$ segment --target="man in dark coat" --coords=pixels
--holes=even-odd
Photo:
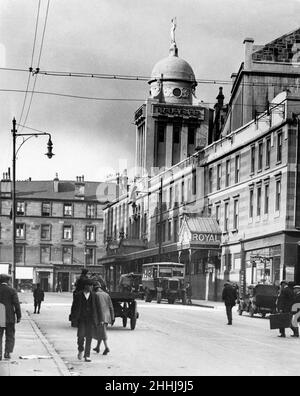
[[[1,321],[0,334],[0,360],[2,360],[2,341],[4,332],[5,330],[5,349],[4,358],[10,359],[10,355],[13,351],[15,343],[15,322],[19,323],[21,319],[21,312],[20,305],[18,297],[16,290],[9,286],[10,276],[1,273],[0,278],[0,300],[1,312],[5,313],[5,314]]]
[[[237,298],[238,298],[236,288],[232,286],[229,282],[225,282],[224,287],[222,294],[222,300],[223,300],[226,307],[226,313],[228,321],[227,325],[232,325],[232,308],[235,306]]]
[[[75,294],[83,290],[84,288],[84,284],[85,280],[89,279],[89,278],[88,274],[89,270],[85,268],[83,268],[80,276],[77,280],[75,284],[75,288],[74,293]]]
[[[72,325],[78,327],[77,335],[78,353],[78,359],[80,360],[84,357],[86,362],[91,362],[90,355],[91,345],[93,334],[98,324],[100,323],[98,302],[97,301],[96,296],[93,290],[93,281],[90,279],[86,279],[83,283],[84,289],[75,294],[71,310],[70,318]]]
[[[293,304],[295,300],[295,296],[293,290],[288,286],[288,282],[284,280],[280,282],[280,289],[277,300],[277,304],[276,302],[278,312],[283,313],[291,313],[291,309]],[[285,328],[281,328],[279,329],[280,333],[279,337],[283,337],[284,338],[286,337],[285,332]],[[293,333],[294,338],[299,336],[298,331],[298,327],[297,329],[291,326],[291,330],[292,328],[294,335]]]
[[[34,299],[34,313],[40,314],[41,302],[44,301],[44,292],[40,286],[40,284],[38,283],[33,293]]]

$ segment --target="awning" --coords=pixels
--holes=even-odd
[[[218,223],[216,219],[212,217],[190,216],[192,217],[185,217],[179,233],[179,244],[185,245],[196,246],[202,246],[202,245],[214,247],[219,246],[221,241],[221,230]]]

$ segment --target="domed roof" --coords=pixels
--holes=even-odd
[[[192,82],[196,82],[195,76],[193,70],[189,64],[189,63],[175,55],[171,54],[169,56],[157,62],[152,71],[150,83],[158,79],[161,79],[161,75],[163,75],[163,80],[178,80]]]

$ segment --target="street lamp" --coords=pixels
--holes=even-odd
[[[18,153],[20,149],[26,141],[33,137],[37,137],[43,135],[50,136],[47,145],[47,153],[44,154],[50,159],[54,156],[54,153],[52,152],[53,146],[50,133],[43,132],[39,133],[24,133],[26,134],[17,133],[16,126],[16,122],[15,117],[12,122],[13,124],[13,129],[11,130],[12,134],[13,142],[13,148],[12,171],[12,229],[13,227],[12,233],[13,237],[12,238],[12,284],[15,288],[16,272],[16,158]],[[16,141],[19,136],[24,136],[23,141],[20,145],[16,151]]]

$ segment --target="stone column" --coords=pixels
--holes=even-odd
[[[188,127],[187,125],[183,125],[182,127],[181,134],[181,138],[180,140],[181,144],[180,157],[180,161],[182,161],[187,158],[188,142]]]
[[[172,166],[172,153],[173,129],[173,125],[171,124],[167,124],[166,131],[166,157],[165,166],[168,168]]]

